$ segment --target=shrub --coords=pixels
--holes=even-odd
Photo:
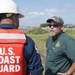
[[[43,29],[40,27],[35,27],[31,29],[26,32],[26,33],[31,34],[41,34],[48,33],[48,31],[44,29]]]

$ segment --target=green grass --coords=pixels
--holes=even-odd
[[[46,50],[46,41],[50,34],[51,33],[46,33],[44,34],[26,34],[29,36],[33,39],[35,43],[39,50],[44,51]],[[70,29],[66,30],[63,31],[65,32],[72,37],[75,38],[75,30],[73,28],[72,30]]]
[[[35,43],[38,48],[38,49],[43,51],[46,50],[46,41],[49,35],[49,33],[44,33],[46,34],[37,34],[39,35],[33,34],[26,34],[29,36],[33,39]]]
[[[66,33],[72,37],[75,38],[75,30],[73,29],[69,30],[65,30]]]
[[[38,47],[39,51],[42,51],[42,53],[44,53],[45,56],[45,53],[46,53],[46,40],[47,40],[47,38],[49,37],[50,33],[40,34],[37,35],[37,34],[26,34],[31,37],[34,41],[36,43],[36,45]],[[64,32],[71,36],[71,37],[75,38],[75,30],[73,29],[64,30]],[[42,55],[41,56],[42,58],[44,58],[44,59],[42,59],[42,64],[43,64],[43,67],[45,65],[45,61],[43,61],[43,60],[45,60],[45,57],[42,56]],[[40,53],[41,54],[41,53]],[[43,72],[44,73],[44,72]],[[75,74],[74,75],[75,75]]]

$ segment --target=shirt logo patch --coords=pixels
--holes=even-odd
[[[60,46],[60,42],[57,42],[55,46],[58,47]]]

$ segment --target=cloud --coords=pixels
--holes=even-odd
[[[30,17],[28,18],[36,18],[44,16],[51,16],[57,13],[58,13],[59,10],[57,9],[46,9],[43,11],[31,11],[33,12],[26,11],[25,14],[29,17],[26,17],[26,18]]]
[[[50,8],[52,9],[45,9],[45,13],[47,16],[51,16],[57,13],[58,13],[59,10],[58,9],[54,9]]]
[[[43,1],[47,1],[45,2],[50,1],[61,1],[59,0],[41,0]]]
[[[30,11],[27,9],[24,11],[22,12],[25,14],[25,18],[21,19],[21,22],[24,23],[25,21],[25,24],[30,23],[29,26],[31,24],[32,26],[32,22],[34,24],[41,25],[39,24],[44,23],[47,18],[49,18],[57,13],[58,13],[58,9],[54,9],[50,8],[52,9],[46,9],[42,11]]]
[[[33,11],[35,12],[29,12],[29,15],[32,15],[33,17],[37,17],[45,15],[45,13],[43,12]]]
[[[26,24],[27,26],[27,24],[30,25],[35,25],[33,24],[40,25],[42,23],[43,23],[49,18],[55,15],[61,16],[62,18],[67,19],[64,21],[68,22],[66,21],[68,20],[70,23],[69,18],[75,17],[71,15],[74,15],[69,13],[72,12],[70,13],[74,13],[75,12],[74,8],[75,10],[75,6],[69,5],[67,5],[62,8],[60,8],[58,9],[59,8],[53,9],[54,8],[48,9],[49,8],[42,10],[44,11],[29,11],[27,8],[23,13],[25,14],[25,18],[21,20],[23,21],[22,22]],[[68,17],[68,15],[69,15],[69,16]]]

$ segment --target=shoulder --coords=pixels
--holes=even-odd
[[[31,42],[29,43],[34,43],[33,39],[26,35],[26,39],[27,43]]]
[[[75,43],[75,39],[69,35],[65,33],[60,37],[64,37],[62,39],[63,42],[68,45],[73,43],[74,45]],[[65,41],[63,41],[63,40],[64,40]]]
[[[25,50],[28,54],[31,54],[35,48],[35,43],[32,39],[31,37],[30,39],[30,37],[26,35],[26,39]]]
[[[65,33],[62,33],[64,34],[60,37],[64,37],[62,38],[66,41],[73,40],[75,39],[69,35]]]
[[[33,47],[35,44],[35,43],[32,38],[26,35],[26,42],[25,46],[29,47]]]

